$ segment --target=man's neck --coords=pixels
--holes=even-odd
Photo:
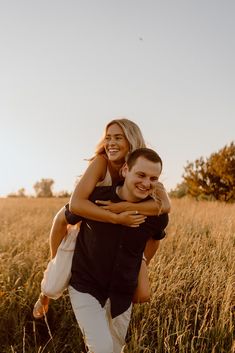
[[[125,189],[125,185],[120,185],[122,186],[117,186],[116,189],[116,193],[121,200],[129,202],[138,202],[141,200],[138,200],[131,195],[130,194],[126,188]]]

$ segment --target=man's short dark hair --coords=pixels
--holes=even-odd
[[[154,150],[147,148],[139,148],[135,150],[128,155],[126,162],[129,169],[130,170],[134,165],[139,157],[142,157],[148,160],[156,163],[160,163],[162,170],[162,160],[158,154]]]

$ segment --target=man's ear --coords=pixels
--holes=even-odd
[[[124,163],[124,165],[122,167],[121,173],[123,178],[125,178],[127,173],[128,169],[127,163]]]

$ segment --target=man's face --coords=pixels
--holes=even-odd
[[[159,177],[161,173],[161,166],[160,162],[156,163],[148,160],[143,157],[139,157],[134,164],[130,171],[126,164],[123,168],[123,176],[125,177],[125,181],[123,186],[123,190],[125,194],[126,199],[131,202],[137,202],[142,200],[149,196],[156,185]]]

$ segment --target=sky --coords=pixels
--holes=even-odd
[[[21,188],[25,188],[27,194],[34,194],[33,185],[43,178],[52,178],[55,182],[52,191],[73,190],[77,176],[81,175],[87,166],[85,159],[91,157],[107,123],[116,117],[127,117],[138,124],[149,146],[157,151],[163,159],[163,172],[160,179],[169,191],[182,181],[182,174],[187,163],[202,157],[206,158],[235,140],[235,0],[52,0],[1,0],[0,7],[0,191],[1,196],[16,192]]]

